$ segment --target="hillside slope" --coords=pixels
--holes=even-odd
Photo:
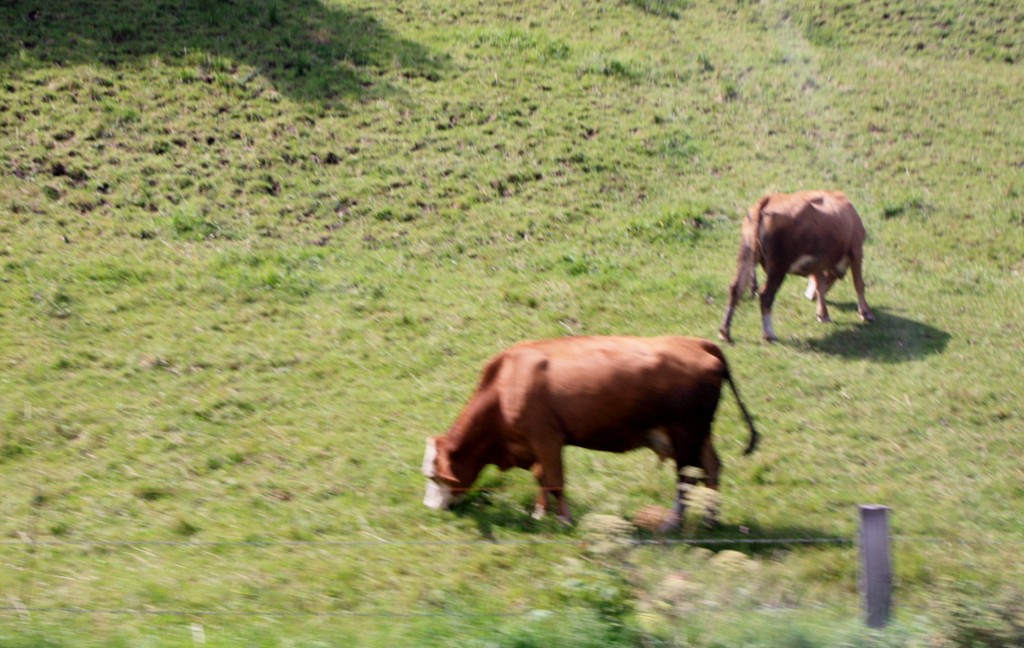
[[[868,298],[879,321],[862,326],[848,281],[830,293],[834,325],[818,324],[796,278],[785,283],[776,304],[777,346],[761,344],[756,304],[742,303],[726,353],[765,438],[759,453],[741,458],[745,431],[732,399],[724,397],[715,433],[725,463],[722,529],[686,532],[702,540],[855,537],[857,503],[893,506],[899,621],[891,643],[956,631],[956,605],[998,610],[1024,579],[1016,554],[1023,541],[1024,281],[1024,13],[1013,3],[882,3],[626,1],[530,2],[435,1],[15,2],[0,3],[0,410],[0,593],[9,604],[0,623],[13,645],[187,645],[186,623],[202,624],[211,645],[444,643],[452,632],[469,642],[526,645],[713,645],[718,632],[758,646],[800,637],[818,646],[857,636],[856,551],[847,543],[739,545],[757,564],[757,577],[738,577],[682,545],[637,548],[628,558],[596,558],[579,547],[589,531],[529,519],[533,480],[526,472],[486,473],[483,493],[452,514],[423,508],[419,466],[425,437],[444,432],[470,393],[486,357],[520,339],[576,334],[684,334],[714,338],[735,264],[740,218],[763,192],[825,187],[846,191],[866,221]],[[631,517],[646,504],[668,504],[674,476],[645,452],[618,456],[569,451],[568,488],[575,513]],[[662,580],[677,573],[702,586],[707,605],[672,600]]]

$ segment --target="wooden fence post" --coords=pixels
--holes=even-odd
[[[861,526],[860,541],[861,565],[861,587],[867,626],[874,628],[882,628],[890,621],[891,605],[892,575],[888,521],[889,507],[876,505],[860,505]]]

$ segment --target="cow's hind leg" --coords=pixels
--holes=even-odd
[[[772,306],[777,292],[780,287],[785,276],[785,272],[774,272],[769,269],[764,286],[760,294],[760,303],[762,318],[762,324],[763,338],[767,341],[772,342],[777,341],[772,320]]]
[[[875,317],[868,305],[865,298],[865,286],[862,274],[862,257],[858,255],[854,255],[851,259],[851,273],[858,301],[858,312],[861,318],[865,321],[874,321]]]
[[[825,296],[828,290],[829,286],[828,280],[824,272],[818,272],[813,275],[813,280],[816,284],[817,310],[816,314],[819,322],[831,322],[828,312]]]
[[[713,526],[717,523],[719,478],[721,471],[721,462],[713,445],[710,433],[706,436],[701,455],[701,466],[705,475],[704,479],[707,487],[716,493],[715,498],[706,505],[704,523],[708,526]]]
[[[719,503],[718,493],[721,462],[714,448],[709,432],[705,437],[698,454],[690,454],[691,459],[684,459],[685,465],[680,470],[676,503],[674,509],[674,521],[678,524],[683,518],[688,500],[702,513],[702,524],[708,527],[716,526]],[[705,492],[698,496],[695,489],[699,481],[704,481],[709,492]]]
[[[731,323],[743,289],[743,281],[739,273],[735,280],[730,284],[728,301],[724,319],[719,331],[720,338],[728,342],[732,342],[731,333]],[[756,284],[756,277],[753,282]],[[743,270],[741,267],[740,274]]]
[[[662,527],[662,531],[668,531],[678,527],[684,517],[687,497],[702,478],[710,488],[717,489],[721,463],[710,441],[711,420],[715,411],[711,409],[711,414],[701,423],[678,426],[670,431],[677,472],[677,489],[671,517]]]
[[[730,283],[729,290],[728,302],[723,322],[719,330],[720,338],[728,342],[732,342],[730,330],[732,321],[735,311],[744,291],[749,287],[752,295],[756,295],[757,289],[757,274],[753,251],[749,245],[744,242],[739,249],[735,279]]]

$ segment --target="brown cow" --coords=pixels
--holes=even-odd
[[[730,330],[731,322],[738,300],[749,285],[753,294],[757,293],[756,265],[760,263],[767,276],[760,298],[764,340],[777,341],[772,322],[772,305],[776,294],[787,273],[810,277],[806,295],[809,300],[817,297],[817,320],[824,322],[830,321],[824,296],[837,279],[841,279],[847,270],[851,271],[858,300],[858,313],[864,321],[873,321],[874,317],[864,297],[864,282],[862,276],[863,246],[865,230],[857,212],[843,192],[819,191],[767,195],[752,206],[742,226],[742,238],[739,250],[737,274],[729,289],[729,301],[720,333],[722,339],[731,342]]]
[[[722,350],[709,340],[681,337],[580,336],[519,343],[497,354],[485,367],[475,392],[447,434],[428,440],[422,471],[429,479],[424,503],[430,508],[449,508],[470,488],[486,464],[495,464],[502,470],[517,467],[532,470],[540,486],[533,516],[539,517],[548,509],[550,494],[558,503],[558,518],[567,523],[572,521],[564,493],[563,447],[567,445],[619,453],[648,446],[662,458],[673,457],[679,474],[680,487],[697,481],[681,472],[686,465],[703,468],[708,486],[717,489],[720,463],[711,442],[711,429],[723,380],[728,380],[752,435],[746,453],[754,450],[759,436],[733,382]],[[683,508],[681,489],[676,498],[673,523],[677,522]]]

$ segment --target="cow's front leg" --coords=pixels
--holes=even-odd
[[[534,509],[532,515],[533,519],[538,520],[542,519],[545,515],[547,511],[549,503],[547,492],[543,486],[543,468],[540,462],[537,462],[532,465],[531,471],[540,485],[535,502]]]
[[[851,261],[851,271],[854,285],[858,301],[858,313],[863,320],[870,322],[875,320],[873,313],[868,305],[864,294],[865,290],[865,286],[862,271],[862,260],[859,256],[855,256]]]
[[[564,492],[564,474],[560,448],[538,453],[538,460],[531,469],[538,481],[540,490],[535,506],[534,517],[539,519],[537,513],[540,508],[543,517],[543,511],[548,511],[553,497],[557,505],[557,519],[564,524],[572,524],[573,521]]]

